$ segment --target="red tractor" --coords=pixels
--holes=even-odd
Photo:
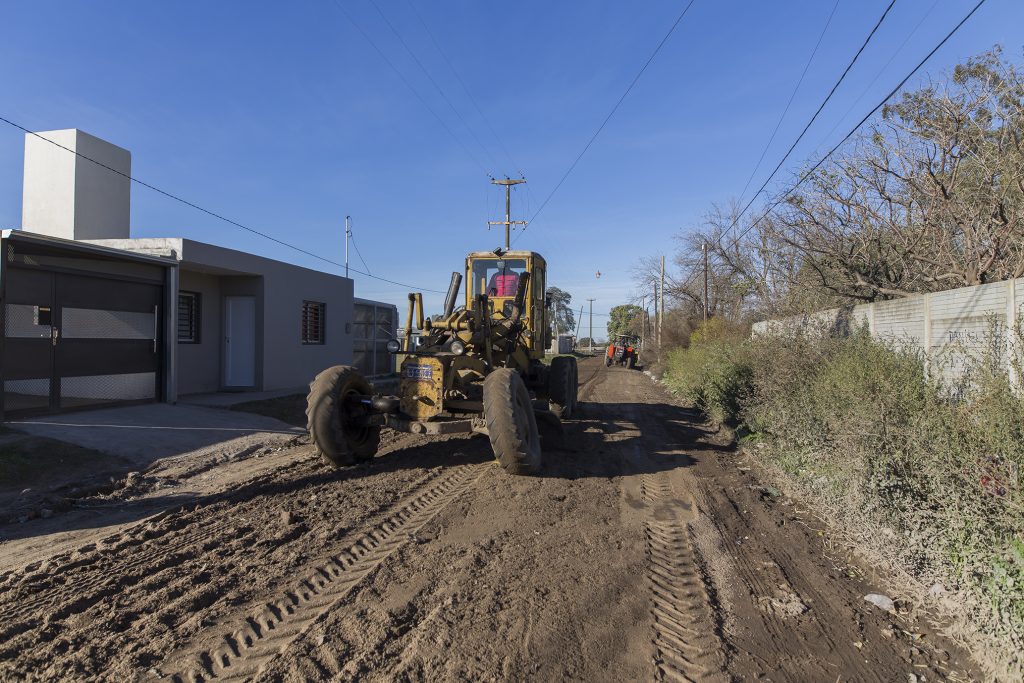
[[[634,335],[619,334],[614,336],[607,349],[605,360],[606,368],[614,364],[630,368],[635,368],[638,363],[640,344],[640,339]]]

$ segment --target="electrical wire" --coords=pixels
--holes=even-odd
[[[845,69],[796,139],[773,170],[726,230],[723,235],[727,235],[738,222],[764,190],[792,153],[839,87],[879,28],[897,0],[891,0],[886,8]]]
[[[839,0],[836,0],[823,28],[784,109],[775,126],[769,139],[765,145],[755,166],[747,180],[742,191],[739,196],[738,204],[741,204],[751,183],[762,163],[777,134],[779,129],[791,106],[821,45],[823,38],[829,27],[839,4]]]
[[[406,0],[409,6],[437,51],[455,76],[477,112],[481,117],[489,131],[494,138],[502,152],[520,176],[524,177],[523,171],[513,158],[503,140],[496,131],[489,118],[482,109],[458,71],[455,67],[421,15],[416,8],[412,0]]]
[[[816,163],[809,170],[802,174],[794,185],[781,194],[762,214],[738,235],[733,240],[725,249],[730,249],[734,246],[786,199],[848,140],[853,136],[855,132],[886,104],[924,65],[967,22],[987,0],[979,0],[974,6],[942,40],[877,104],[837,143]],[[685,288],[699,272],[694,270],[686,280],[680,285],[680,289]],[[721,247],[721,240],[724,234],[714,240],[717,246]]]
[[[433,116],[447,132],[480,169],[486,176],[491,177],[491,175],[479,160],[430,105],[426,100],[369,35],[355,20],[339,0],[334,0],[334,4],[372,47],[382,59],[396,74],[399,78]]]
[[[382,11],[376,0],[369,0],[385,23],[396,37],[448,106],[469,133],[472,138],[483,151],[485,156],[489,157],[496,170],[499,166],[490,150],[486,147],[453,104],[447,95],[430,73],[393,24]]]
[[[534,222],[539,215],[558,191],[617,111],[621,105],[679,25],[696,0],[689,1],[633,79],[608,114],[555,186],[529,220],[530,223]]]
[[[904,39],[898,48],[893,53],[888,60],[877,72],[871,81],[864,89],[843,115],[822,139],[814,150],[817,152],[824,145],[826,140],[830,139],[835,132],[860,103],[861,101],[891,64],[932,13],[939,3],[939,0],[935,0],[908,35]]]
[[[321,255],[289,243],[224,216],[132,176],[55,141],[45,137],[9,119],[0,116],[0,121],[51,144],[139,185],[219,220],[268,240],[280,245],[340,268],[345,268],[344,264],[327,258]],[[417,289],[414,285],[407,284],[354,269],[350,269],[357,273],[373,279],[408,288]],[[422,291],[444,294],[442,290],[437,290],[422,288]]]
[[[360,260],[367,272],[371,271],[365,260],[362,256],[354,236],[354,231],[350,231],[350,238],[352,242],[354,248]]]

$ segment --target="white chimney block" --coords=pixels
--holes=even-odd
[[[130,191],[131,155],[129,151],[76,129],[39,132],[40,136],[69,149],[63,149],[32,134],[26,134],[24,172],[22,230],[67,239],[81,240],[104,239],[126,239],[130,237]],[[119,174],[81,157],[78,153],[124,174]]]

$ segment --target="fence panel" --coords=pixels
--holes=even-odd
[[[984,354],[1001,359],[1013,379],[1017,381],[1013,359],[1019,351],[1012,332],[1016,327],[1024,301],[1024,278],[838,309],[830,309],[800,316],[757,322],[753,327],[754,335],[791,332],[809,328],[825,328],[841,335],[858,326],[866,326],[875,338],[921,352],[929,364],[930,370],[950,380],[962,377],[970,362]]]

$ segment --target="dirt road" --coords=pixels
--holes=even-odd
[[[89,506],[110,511],[36,521],[1,533],[7,539],[0,548],[0,680],[548,680],[619,681],[661,680],[884,681],[968,680],[980,677],[967,658],[908,604],[888,613],[863,600],[865,594],[887,590],[883,579],[827,550],[828,533],[807,514],[760,485],[733,450],[643,373],[602,366],[596,358],[580,365],[582,416],[567,423],[562,451],[547,447],[543,476],[510,478],[493,462],[486,437],[443,439],[390,435],[383,453],[366,465],[337,472],[325,468],[307,443],[221,462],[196,474],[158,470]]]

